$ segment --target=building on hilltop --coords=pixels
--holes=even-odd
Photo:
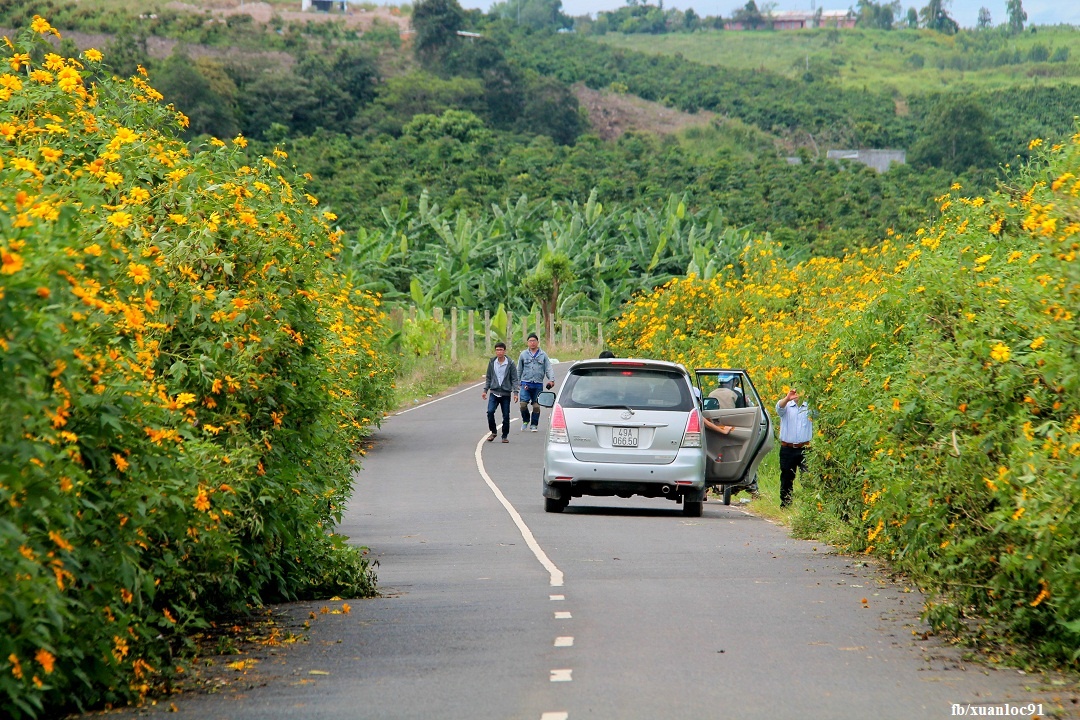
[[[301,0],[301,11],[305,12],[312,9],[322,12],[329,12],[335,7],[344,13],[347,8],[347,0]]]
[[[901,165],[906,164],[906,152],[902,150],[874,149],[859,149],[857,150],[827,150],[827,159],[834,160],[847,160],[861,163],[870,167],[880,173],[886,172],[894,162]]]
[[[852,10],[819,10],[813,12],[803,11],[784,11],[772,12],[763,16],[764,26],[776,30],[791,30],[813,28],[855,28],[857,17]],[[755,29],[744,22],[734,20],[724,23],[725,30],[740,30]]]

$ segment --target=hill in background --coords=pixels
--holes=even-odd
[[[652,54],[681,57],[703,65],[769,71],[796,81],[806,76],[833,81],[847,88],[886,89],[905,96],[960,87],[983,90],[1009,87],[1080,82],[1080,29],[1067,26],[1037,27],[1013,36],[997,30],[967,31],[951,36],[928,30],[809,30],[744,32],[708,31],[656,35],[608,33],[595,39],[610,46]]]

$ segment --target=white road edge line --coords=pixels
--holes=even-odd
[[[552,669],[550,672],[550,682],[572,682],[572,669]]]
[[[432,400],[395,413],[391,417],[397,416],[425,407],[429,405],[449,398],[476,388],[481,387],[484,383],[476,383],[453,393],[440,397],[436,398]]]
[[[560,636],[555,638],[554,643],[554,647],[572,647],[574,642],[573,636]]]
[[[569,716],[568,712],[544,712],[541,716],[541,720],[568,720]]]
[[[519,514],[487,473],[482,460],[482,449],[486,442],[487,432],[478,442],[474,454],[478,470],[485,482],[511,517],[531,551],[544,568],[549,572],[551,587],[563,587],[564,575],[550,559],[539,545],[532,533]]]

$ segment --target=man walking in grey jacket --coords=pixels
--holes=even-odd
[[[520,378],[521,390],[519,395],[523,426],[522,431],[528,429],[537,433],[540,415],[540,406],[536,400],[537,396],[545,386],[549,389],[554,385],[554,375],[551,363],[545,352],[539,348],[538,336],[534,333],[529,333],[527,341],[527,348],[520,353],[517,364],[517,368]],[[531,416],[528,407],[531,400],[532,409]]]
[[[511,397],[517,398],[518,371],[516,366],[506,356],[506,345],[500,341],[495,344],[495,356],[489,361],[482,398],[487,400],[487,417],[490,434],[487,439],[490,443],[498,436],[495,420],[495,410],[498,405],[502,411],[502,443],[509,442],[510,409]]]

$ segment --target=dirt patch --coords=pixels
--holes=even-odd
[[[716,117],[715,113],[704,111],[692,114],[666,107],[659,103],[648,101],[633,95],[594,90],[579,84],[573,87],[573,91],[579,102],[587,111],[590,123],[596,133],[604,140],[615,140],[627,131],[642,131],[657,134],[672,134],[689,127],[709,125]]]

